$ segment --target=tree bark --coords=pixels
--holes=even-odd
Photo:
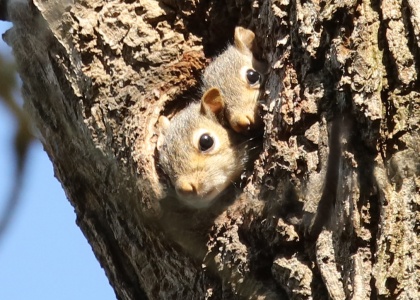
[[[311,0],[223,1],[186,0],[98,1],[35,1],[29,4],[9,0],[6,17],[15,25],[4,37],[14,51],[23,83],[25,106],[39,132],[39,136],[54,166],[55,172],[76,212],[79,225],[104,269],[119,299],[420,299],[420,195],[419,123],[420,119],[420,85],[417,74],[420,66],[420,9],[415,0],[398,1],[340,0],[323,2]],[[196,98],[200,74],[209,57],[221,51],[232,36],[235,25],[252,28],[256,34],[262,57],[272,66],[264,87],[262,110],[265,132],[261,154],[245,178],[243,190],[207,210],[196,211],[185,208],[166,194],[171,185],[157,166],[157,117],[174,113]]]

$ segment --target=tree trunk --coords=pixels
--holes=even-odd
[[[36,1],[29,5],[19,1],[8,1],[6,17],[15,25],[4,37],[14,51],[23,83],[25,106],[39,131],[39,137],[55,167],[55,173],[77,213],[77,221],[120,299],[420,299],[420,195],[419,123],[420,119],[420,83],[417,75],[420,65],[420,10],[417,1],[367,0],[308,1],[290,0],[245,1],[164,0],[120,1]],[[237,24],[254,30],[263,57],[271,66],[265,86],[262,107],[265,129],[262,151],[248,175],[244,189],[233,199],[220,199],[220,204],[205,210],[190,210],[166,195],[170,185],[157,166],[157,117],[170,114],[196,98],[199,77],[209,57],[221,51],[232,37]],[[5,7],[5,0],[0,0],[0,7]]]

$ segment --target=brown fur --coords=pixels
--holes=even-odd
[[[256,60],[253,55],[252,49],[255,36],[253,32],[247,29],[240,27],[235,28],[234,45],[231,45],[222,53],[207,67],[202,77],[203,83],[203,92],[212,87],[217,87],[220,91],[225,103],[225,118],[232,129],[240,133],[247,133],[251,130],[263,126],[258,111],[258,100],[260,92],[260,85],[263,76],[267,71],[267,66],[262,62]],[[261,76],[260,84],[250,85],[246,77],[245,72],[249,69],[257,71]]]
[[[159,162],[162,169],[169,177],[174,186],[177,197],[188,206],[195,208],[204,208],[210,206],[219,195],[232,183],[238,179],[245,168],[248,158],[249,146],[242,137],[231,130],[224,127],[220,124],[218,114],[223,113],[224,102],[218,89],[209,89],[199,103],[193,103],[173,117],[170,121],[164,116],[159,118],[160,135],[158,143],[159,157]],[[204,152],[199,149],[199,138],[203,133],[207,133],[213,137],[215,141],[214,148]]]

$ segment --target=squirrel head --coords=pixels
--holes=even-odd
[[[210,206],[213,202],[232,182],[236,181],[244,169],[247,161],[247,146],[240,137],[222,126],[219,121],[220,115],[223,114],[224,102],[218,89],[212,87],[203,96],[200,103],[193,103],[175,116],[170,120],[162,115],[159,119],[160,135],[158,140],[159,162],[162,169],[169,177],[175,189],[177,197],[188,206],[196,208],[204,208]]]
[[[234,44],[230,46],[213,61],[206,69],[203,75],[204,90],[214,87],[218,87],[225,103],[225,113],[227,121],[233,130],[240,133],[247,133],[252,129],[258,128],[262,123],[258,111],[258,100],[263,77],[267,72],[267,65],[264,63],[255,59],[253,55],[253,51],[255,40],[255,34],[251,31],[242,27],[235,27]]]

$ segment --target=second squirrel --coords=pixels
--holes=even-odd
[[[242,27],[236,27],[234,35],[234,45],[231,45],[212,62],[206,69],[202,77],[203,85],[203,92],[212,87],[216,87],[220,90],[225,103],[225,118],[221,118],[222,120],[226,118],[229,124],[236,132],[243,133],[247,133],[252,129],[258,128],[261,124],[260,117],[258,113],[258,100],[260,92],[260,85],[262,84],[263,76],[267,71],[267,65],[264,63],[255,59],[252,52],[255,34],[251,31]]]

